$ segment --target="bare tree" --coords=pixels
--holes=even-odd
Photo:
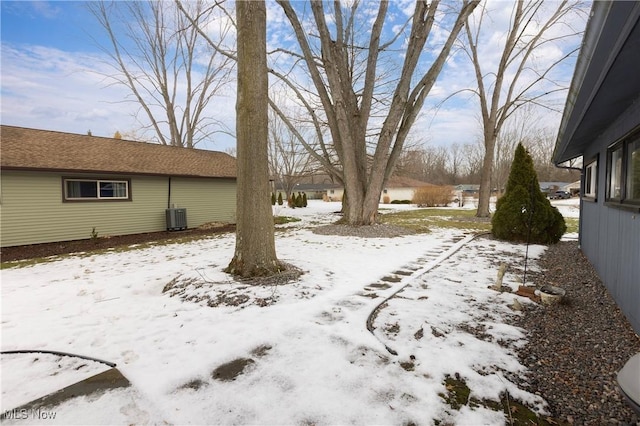
[[[276,114],[272,111],[270,115],[269,126],[269,163],[270,175],[277,185],[283,189],[288,200],[297,184],[301,182],[303,178],[310,176],[318,170],[317,163],[313,161],[312,157]]]
[[[266,55],[266,7],[264,1],[236,1],[238,77],[236,113],[237,153],[238,178],[237,183],[237,210],[236,243],[234,256],[226,270],[229,273],[245,277],[268,276],[283,270],[283,265],[277,260],[274,237],[274,224],[271,206],[268,196],[269,191],[268,158],[268,77]]]
[[[369,29],[362,24],[370,19],[369,3],[351,2],[347,6],[338,1],[332,3],[315,0],[311,1],[312,18],[301,20],[298,10],[287,0],[277,0],[293,29],[299,50],[281,49],[295,58],[296,65],[303,64],[315,90],[311,97],[307,87],[294,85],[287,72],[272,71],[283,80],[311,116],[316,127],[321,150],[314,155],[336,179],[344,184],[346,197],[343,201],[344,221],[352,225],[367,225],[375,222],[380,194],[403,148],[404,143],[430,91],[434,84],[467,17],[478,4],[478,0],[463,1],[453,15],[446,14],[440,24],[450,23],[445,40],[439,49],[424,48],[432,32],[441,1],[416,2],[413,14],[399,31],[385,28],[389,1],[380,1]],[[397,41],[400,36],[404,37],[402,49],[404,63],[392,69],[384,61],[391,46],[398,48]],[[379,101],[376,91],[382,88],[391,92],[387,100]],[[325,122],[330,132],[330,141],[325,140],[320,129]],[[310,98],[317,99],[322,108],[319,112]],[[382,37],[391,33],[389,39],[383,42]],[[331,161],[338,158],[338,165]]]
[[[504,128],[496,140],[494,162],[492,169],[492,176],[491,181],[493,188],[490,189],[497,191],[498,196],[502,194],[506,186],[517,145],[523,142],[524,137],[515,130],[511,129],[507,132]]]
[[[299,16],[299,2],[295,7],[287,0],[277,0],[293,30],[298,49],[288,45],[277,48],[271,53],[288,56],[279,62],[287,69],[270,68],[270,72],[279,79],[309,116],[315,131],[319,147],[317,151],[308,143],[289,118],[275,102],[270,101],[270,105],[300,142],[333,178],[345,186],[345,197],[343,201],[344,221],[354,226],[375,223],[380,195],[402,150],[405,141],[468,16],[478,4],[480,0],[465,0],[444,12],[439,0],[416,2],[414,13],[400,26],[386,19],[389,6],[389,1],[379,1],[377,12],[370,9],[374,4],[354,1],[344,6],[339,0],[332,3],[312,0],[310,9],[313,17]],[[306,79],[301,85],[295,82],[296,71],[303,65]],[[390,61],[398,59],[398,50],[402,51],[403,64],[389,67]],[[439,27],[434,41],[426,47],[435,23]],[[196,19],[185,13],[195,28],[199,28]],[[233,59],[233,52],[218,51]],[[175,0],[180,10],[185,11],[181,1]],[[329,137],[325,136],[324,128],[329,128]],[[372,12],[376,17],[371,21]]]
[[[424,180],[426,175],[426,155],[423,147],[413,147],[410,149],[404,149],[397,161],[395,166],[394,175],[403,176],[419,180]]]
[[[462,146],[464,162],[463,160],[464,178],[464,183],[471,184],[478,184],[480,181],[480,177],[484,153],[484,144],[481,140],[474,143],[468,143]]]
[[[544,181],[551,182],[555,181],[566,182],[574,182],[580,178],[580,171],[556,167],[552,160],[553,153],[555,148],[557,130],[547,126],[536,129],[524,142],[525,145],[530,153],[534,163],[534,167],[540,181]]]
[[[463,157],[462,151],[463,149],[461,145],[457,143],[453,143],[448,147],[449,155],[449,173],[451,177],[449,183],[453,185],[460,183],[459,181],[462,167]]]
[[[486,20],[492,14],[483,8],[475,18],[471,17],[465,24],[466,42],[465,49],[473,64],[477,83],[476,93],[479,99],[482,120],[485,151],[481,176],[481,183],[477,216],[486,217],[490,215],[489,206],[492,185],[491,177],[494,161],[496,142],[505,123],[516,110],[524,105],[533,104],[549,108],[549,103],[545,104],[550,95],[568,89],[564,82],[552,81],[552,72],[562,64],[577,51],[578,47],[564,51],[550,61],[543,60],[535,54],[548,47],[560,48],[564,42],[573,37],[578,38],[581,33],[570,26],[568,16],[579,10],[577,1],[544,2],[543,0],[517,0],[513,5],[508,31],[505,36],[500,56],[496,61],[483,61],[479,49],[484,40],[482,36],[493,37],[496,33],[482,30]],[[552,4],[553,10],[547,10]]]
[[[213,99],[228,82],[233,65],[229,59],[208,46],[197,31],[173,3],[149,0],[128,2],[90,2],[86,5],[107,33],[110,46],[100,46],[109,55],[115,74],[105,76],[112,82],[126,86],[131,91],[132,97],[129,101],[138,103],[140,107],[137,117],[145,131],[152,130],[153,138],[163,144],[192,148],[200,141],[211,138],[215,132],[227,132],[223,124],[204,111]],[[192,14],[202,21],[212,22],[212,9],[205,13],[202,0],[189,2]],[[224,27],[219,30],[221,40],[229,28]]]

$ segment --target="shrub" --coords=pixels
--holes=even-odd
[[[421,207],[431,207],[446,206],[452,202],[453,198],[453,188],[449,186],[425,186],[419,188],[414,191],[413,203]]]
[[[410,200],[394,200],[389,203],[391,204],[412,204],[412,201]]]
[[[389,204],[390,202],[390,197],[388,195],[384,195],[383,198],[383,203],[385,204]]]
[[[282,194],[280,191],[278,194],[277,202],[279,206],[282,206],[283,204],[283,199]]]
[[[306,193],[303,193],[302,196],[302,207],[306,207],[308,206],[308,202],[307,198]]]
[[[545,244],[558,242],[566,230],[566,226],[563,216],[549,201],[540,188],[531,157],[520,143],[516,150],[505,192],[496,205],[496,211],[492,219],[492,233],[497,238],[509,241]]]
[[[271,195],[271,202],[272,206],[275,206],[276,202],[276,198],[275,193],[272,192]]]

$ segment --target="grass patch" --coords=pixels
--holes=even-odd
[[[475,217],[476,210],[472,209],[454,209],[432,208],[424,208],[420,209],[381,214],[380,221],[382,223],[405,227],[419,233],[425,233],[429,232],[431,228],[450,228],[477,231],[491,231],[491,225],[490,219],[480,218]]]
[[[578,233],[579,229],[579,219],[577,218],[565,218],[565,223],[567,227],[566,233]]]
[[[50,257],[44,258],[39,258],[20,260],[5,262],[0,262],[0,270],[12,268],[19,268],[26,267],[42,263],[45,263],[61,259],[64,256],[54,256]]]
[[[514,425],[536,425],[545,426],[563,424],[556,419],[545,417],[539,417],[536,413],[526,406],[518,401],[512,399],[506,394],[502,393],[500,402],[488,400],[480,400],[470,396],[471,392],[470,388],[466,385],[465,381],[456,374],[456,378],[447,375],[444,383],[446,392],[438,394],[452,409],[458,411],[465,405],[471,408],[484,407],[499,412],[503,412],[505,416],[505,424]],[[436,420],[435,425],[441,424],[441,422]]]
[[[278,225],[301,221],[301,219],[293,217],[285,216],[274,216],[274,225]]]

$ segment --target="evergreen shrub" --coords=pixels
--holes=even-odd
[[[495,214],[492,219],[492,234],[499,239],[517,242],[527,242],[539,244],[557,243],[566,231],[566,225],[562,215],[550,202],[540,188],[536,173],[534,169],[532,158],[520,143],[515,152],[514,158],[504,195],[497,201]]]

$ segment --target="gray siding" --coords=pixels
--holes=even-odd
[[[640,213],[611,206],[605,204],[607,148],[638,127],[640,114],[639,103],[637,102],[602,134],[597,137],[583,156],[586,164],[598,155],[597,197],[595,201],[581,200],[581,222],[580,237],[581,249],[590,261],[607,288],[636,331],[640,333]]]
[[[601,202],[596,203],[584,201],[581,213],[583,217],[581,233],[581,248],[614,298],[633,326],[636,331],[640,330],[640,219],[639,214],[604,206]]]

